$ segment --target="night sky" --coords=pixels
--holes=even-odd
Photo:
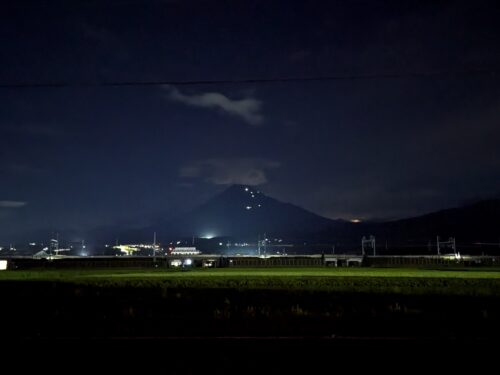
[[[171,217],[191,209],[232,184],[258,185],[263,192],[330,218],[390,219],[411,216],[497,195],[500,191],[500,9],[499,1],[256,1],[120,0],[27,1],[1,1],[0,10],[0,243],[23,233],[48,228],[84,229],[120,223],[141,226],[156,216]],[[252,79],[271,80],[265,83],[247,83],[105,86],[106,82],[238,81]],[[334,77],[343,79],[273,82],[282,78]],[[42,87],[52,83],[65,83],[65,87]]]

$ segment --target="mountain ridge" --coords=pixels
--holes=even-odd
[[[336,224],[336,220],[328,219],[290,203],[282,202],[266,195],[254,187],[243,185],[233,185],[208,201],[189,212],[165,223],[165,227],[157,230],[174,233],[183,236],[256,236],[260,233],[266,233],[276,235],[306,234],[312,231],[318,231]]]
[[[122,243],[150,242],[154,231],[162,241],[171,241],[180,237],[231,237],[255,241],[258,236],[266,234],[276,237],[281,237],[293,242],[307,242],[342,243],[358,246],[362,236],[375,235],[378,243],[401,244],[416,243],[423,244],[436,240],[436,235],[442,238],[455,237],[460,241],[472,242],[477,241],[500,242],[500,199],[483,200],[467,205],[437,211],[414,217],[381,222],[369,222],[354,223],[345,220],[325,218],[291,203],[282,202],[264,194],[258,188],[244,185],[232,185],[202,204],[188,212],[174,217],[164,218],[160,216],[147,226],[136,226],[112,225],[78,233],[78,238],[98,244],[113,243],[117,240]],[[63,239],[77,236],[69,229],[59,231]],[[39,235],[27,235],[31,240],[44,241],[48,238],[41,235],[42,231],[38,231]]]

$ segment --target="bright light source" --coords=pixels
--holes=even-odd
[[[247,187],[245,187],[245,191],[247,191],[248,193],[249,189],[248,187]]]
[[[171,266],[176,267],[178,267],[182,265],[182,264],[181,260],[172,260],[171,262]]]
[[[221,242],[219,242],[219,246],[222,246],[224,244]]]
[[[349,221],[352,223],[359,223],[362,221],[359,219],[353,219]]]
[[[205,235],[201,238],[207,239],[211,239],[215,237],[215,235],[211,233]]]
[[[253,207],[250,206],[246,206],[246,209],[249,210]]]
[[[184,261],[184,265],[190,266],[191,264],[192,266],[192,261],[191,259],[187,259]]]
[[[8,264],[7,260],[0,260],[0,270],[6,270],[7,268],[7,262]]]

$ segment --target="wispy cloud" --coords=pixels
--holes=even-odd
[[[27,125],[7,125],[2,127],[6,132],[15,134],[19,134],[36,137],[45,137],[49,138],[62,136],[63,132],[59,129],[55,128],[51,126],[43,125],[29,124]]]
[[[262,124],[264,120],[264,116],[261,112],[262,108],[262,101],[251,97],[240,99],[232,99],[218,92],[211,92],[194,95],[187,95],[182,93],[176,88],[165,84],[164,89],[168,92],[167,96],[170,100],[182,103],[186,105],[203,108],[218,110],[240,118],[250,125],[255,126]]]
[[[201,178],[208,182],[218,185],[222,185],[241,184],[254,186],[264,184],[268,182],[267,171],[280,167],[280,162],[257,158],[243,158],[229,159],[215,158],[204,160],[196,161],[183,166],[179,172],[180,176],[184,178]]]
[[[177,187],[185,189],[189,189],[193,187],[194,185],[193,183],[185,182],[181,182],[174,185],[178,186]]]
[[[0,172],[5,173],[16,175],[27,176],[39,176],[47,173],[48,171],[40,167],[30,165],[23,163],[14,162],[8,163],[10,162],[2,163],[0,161]]]
[[[87,23],[88,22],[83,22],[80,26],[83,34],[85,38],[107,45],[109,45],[117,42],[118,39],[116,35],[108,29]]]
[[[307,49],[301,49],[293,52],[289,57],[290,61],[295,62],[302,62],[308,58],[310,55],[311,57],[311,51]]]
[[[27,202],[21,201],[17,201],[3,200],[5,201],[0,201],[0,208],[19,208],[23,207],[27,205]]]

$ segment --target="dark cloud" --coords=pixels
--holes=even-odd
[[[185,165],[180,169],[179,176],[185,178],[200,178],[216,185],[222,185],[241,184],[254,186],[264,184],[268,182],[267,171],[280,167],[280,163],[275,161],[253,158],[219,159],[212,159],[197,161]]]
[[[0,208],[19,208],[23,207],[27,205],[27,202],[20,201],[16,201],[4,200],[2,201],[0,201]]]
[[[15,176],[25,176],[40,177],[48,172],[42,168],[24,163],[12,162],[7,162],[5,163],[0,163],[0,172],[5,173],[11,174]]]
[[[56,137],[60,137],[66,133],[60,128],[44,125],[32,125],[34,124],[27,125],[23,124],[23,125],[2,126],[2,129],[6,132],[17,134],[32,136],[37,137],[50,137],[48,138]]]
[[[292,53],[289,58],[290,58],[290,61],[295,63],[302,62],[308,58],[311,54],[311,51],[306,49],[302,49]]]
[[[118,43],[119,39],[115,34],[108,29],[90,24],[86,22],[81,22],[81,29],[84,37],[102,44],[107,45],[112,45]]]

